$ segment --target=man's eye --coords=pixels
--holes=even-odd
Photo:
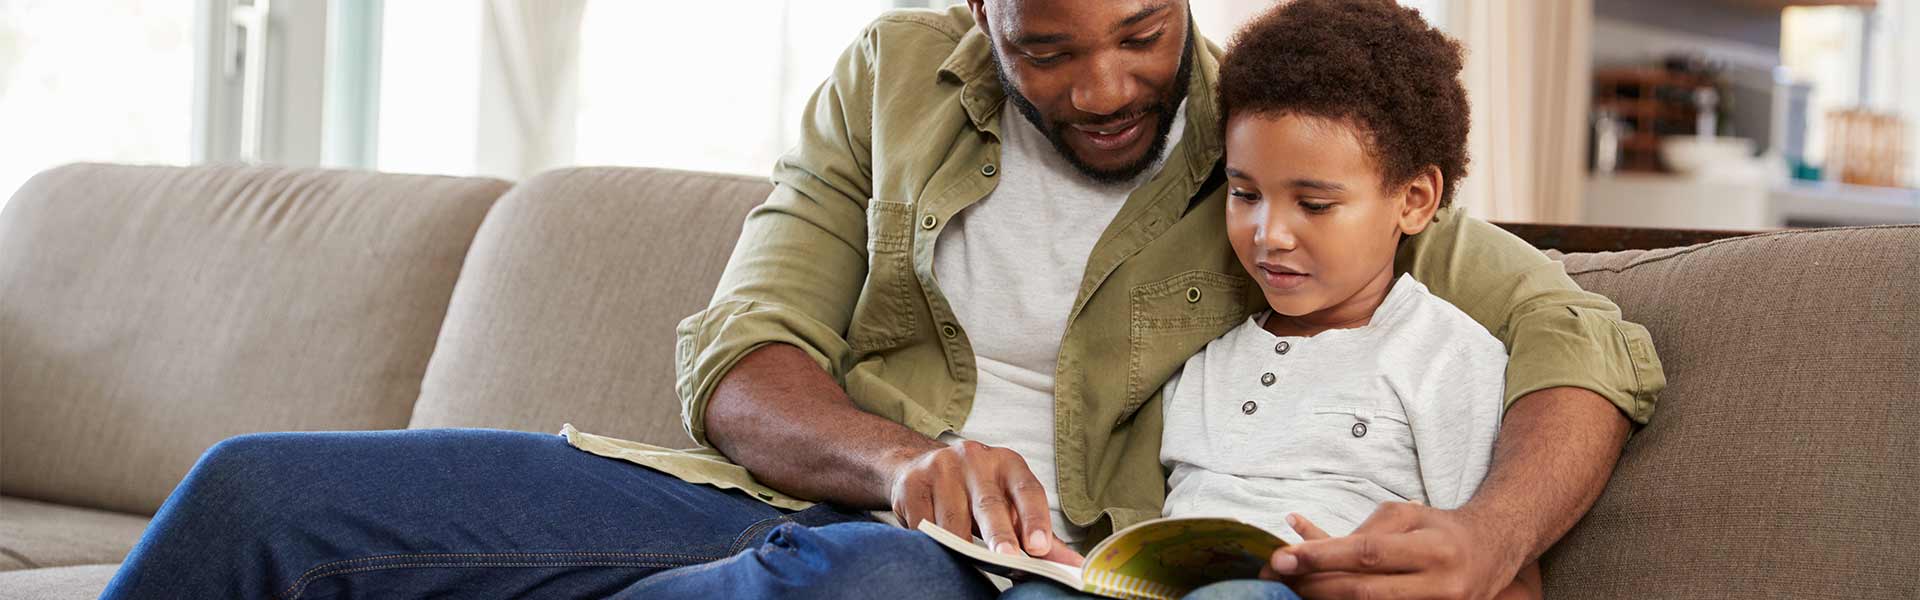
[[[1141,48],[1150,46],[1159,40],[1165,34],[1164,30],[1148,36],[1138,38],[1134,38],[1123,41],[1124,46],[1136,48]]]
[[[1319,214],[1327,212],[1335,204],[1329,203],[1317,203],[1305,201],[1301,201],[1299,205],[1308,212],[1314,214]]]
[[[1056,64],[1065,59],[1065,53],[1057,53],[1043,56],[1031,55],[1027,55],[1029,62],[1037,66],[1046,66]]]
[[[1240,190],[1232,190],[1229,195],[1247,202],[1256,202],[1261,198],[1257,193]]]

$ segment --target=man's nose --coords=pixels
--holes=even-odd
[[[1104,116],[1114,116],[1126,110],[1133,101],[1135,94],[1135,83],[1123,67],[1123,62],[1109,57],[1097,56],[1088,61],[1089,67],[1074,84],[1072,99],[1074,107],[1081,112]]]

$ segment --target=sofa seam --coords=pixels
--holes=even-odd
[[[1614,273],[1622,273],[1641,266],[1662,262],[1719,245],[1737,242],[1770,239],[1789,236],[1886,229],[1909,229],[1920,228],[1913,224],[1891,224],[1885,225],[1795,230],[1787,230],[1723,239],[1681,248],[1669,254],[1631,263],[1620,267],[1595,266],[1567,272],[1568,276],[1604,271]]]

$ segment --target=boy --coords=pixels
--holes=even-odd
[[[1209,344],[1164,386],[1162,461],[1171,471],[1164,513],[1169,516],[1230,516],[1267,528],[1291,540],[1351,533],[1383,502],[1420,502],[1444,509],[1463,505],[1485,477],[1501,415],[1505,354],[1502,344],[1472,319],[1407,275],[1394,275],[1397,245],[1424,230],[1464,174],[1468,105],[1458,78],[1462,59],[1458,45],[1391,0],[1296,0],[1266,13],[1240,32],[1220,68],[1220,99],[1225,130],[1228,240],[1272,308]],[[1188,597],[1296,597],[1284,584],[1269,581],[1238,581],[1205,587]],[[1538,597],[1537,567],[1530,566],[1500,597]],[[1013,588],[1010,597],[1056,596],[1065,589],[1031,582]]]

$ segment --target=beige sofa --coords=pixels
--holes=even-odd
[[[590,168],[547,172],[516,185],[496,180],[241,166],[183,168],[75,164],[41,173],[0,212],[0,598],[88,598],[97,594],[158,506],[207,445],[252,431],[474,426],[553,432],[565,421],[591,431],[668,445],[684,445],[671,384],[672,325],[705,304],[746,214],[770,189],[760,179],[646,169]],[[1568,255],[1564,265],[1584,287],[1607,294],[1652,331],[1671,383],[1653,423],[1636,434],[1600,503],[1545,560],[1550,596],[1579,598],[1920,597],[1920,321],[1920,226],[1781,232],[1659,251]]]

